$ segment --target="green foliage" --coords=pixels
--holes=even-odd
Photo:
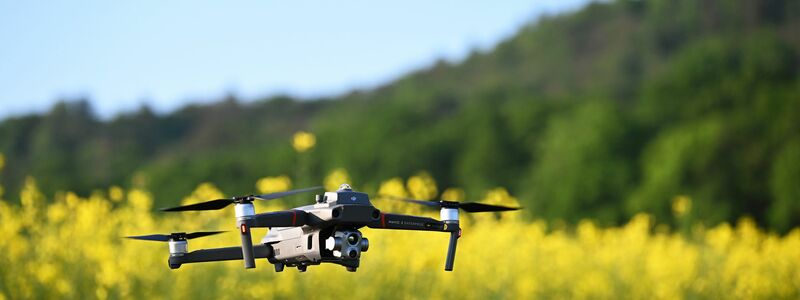
[[[800,185],[797,180],[800,179],[800,141],[794,140],[781,149],[776,158],[773,164],[769,180],[772,194],[774,201],[769,209],[770,223],[774,228],[781,230],[788,230],[790,226],[796,225],[796,218],[800,213],[800,202],[796,201],[800,198]]]
[[[553,218],[568,218],[571,222],[591,216],[607,222],[620,220],[621,205],[619,198],[627,189],[631,179],[632,165],[625,156],[626,125],[615,105],[604,101],[583,102],[571,111],[554,116],[549,122],[540,142],[540,154],[530,177],[533,203],[540,214]]]
[[[671,219],[671,200],[681,194],[693,199],[693,218],[714,222],[749,215],[779,231],[799,225],[797,142],[800,138],[800,79],[800,6],[794,1],[692,1],[656,0],[594,3],[572,14],[545,17],[528,25],[490,51],[474,53],[460,63],[439,62],[382,87],[327,99],[298,100],[280,96],[241,104],[233,95],[209,105],[194,105],[160,116],[145,108],[105,121],[97,120],[86,101],[59,103],[47,114],[11,118],[0,123],[0,152],[6,155],[6,165],[0,178],[12,200],[28,174],[39,179],[46,195],[68,189],[87,196],[94,189],[121,182],[153,190],[157,207],[175,204],[199,182],[213,181],[227,194],[249,193],[258,178],[283,174],[302,177],[296,184],[318,184],[333,169],[346,168],[357,188],[374,193],[381,181],[397,176],[407,177],[427,169],[442,187],[462,187],[470,198],[477,198],[491,186],[509,186],[532,215],[565,220],[592,218],[604,223],[618,223],[643,210],[663,221]],[[317,145],[306,153],[295,153],[290,146],[291,135],[302,129],[317,135]]]
[[[696,124],[689,124],[663,132],[645,149],[642,161],[643,172],[641,182],[627,202],[628,212],[648,211],[655,213],[656,219],[667,220],[670,215],[670,199],[676,195],[691,195],[697,206],[705,205],[694,210],[706,215],[702,216],[710,221],[717,222],[730,214],[731,202],[718,198],[726,187],[720,185],[721,175],[715,160],[720,151],[721,137],[724,130],[723,125],[719,118],[711,118]]]

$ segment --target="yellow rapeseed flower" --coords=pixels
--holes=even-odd
[[[150,211],[152,204],[152,197],[149,192],[139,189],[130,189],[127,196],[129,205],[136,210],[142,212]]]
[[[464,189],[451,187],[444,190],[441,196],[442,201],[443,200],[454,201],[461,201],[465,200],[465,194]]]
[[[378,195],[386,195],[400,197],[408,197],[408,194],[406,190],[402,179],[398,177],[395,177],[383,182],[382,182],[378,190]]]
[[[34,178],[29,176],[30,177],[26,177],[23,188],[20,193],[20,201],[26,213],[32,219],[34,215],[37,215],[46,200],[44,195],[40,191]]]
[[[165,215],[151,212],[152,196],[145,190],[133,188],[117,204],[99,194],[86,198],[67,191],[53,200],[40,193],[33,179],[28,179],[19,202],[0,200],[0,299],[157,298],[292,298],[311,290],[324,290],[333,298],[345,296],[357,298],[416,298],[424,290],[426,298],[501,299],[509,298],[670,299],[695,298],[800,299],[800,227],[782,236],[765,231],[751,218],[743,218],[733,226],[726,223],[695,231],[690,239],[682,233],[653,229],[658,226],[650,215],[638,214],[625,225],[607,227],[585,220],[561,229],[549,227],[545,221],[501,218],[485,213],[486,219],[465,217],[455,267],[458,276],[442,271],[448,235],[432,232],[378,230],[363,230],[371,241],[370,251],[363,254],[357,276],[343,276],[347,273],[340,265],[311,266],[306,274],[288,270],[281,273],[261,272],[256,276],[243,270],[241,261],[185,265],[179,270],[171,270],[164,264],[168,256],[167,245],[121,239],[122,236],[162,232],[235,229],[231,210],[221,210],[218,216],[207,217],[209,212]],[[240,242],[238,234],[225,234],[210,238],[191,240],[190,250],[237,246]],[[503,188],[489,190],[482,202],[512,205],[517,202]],[[189,198],[198,201],[221,197],[221,192],[209,183],[199,185]],[[396,195],[407,193],[404,180],[393,178],[382,183],[379,192]],[[336,169],[328,176],[335,186],[348,181],[345,169]],[[254,241],[267,231],[254,231]],[[270,267],[263,259],[258,268]],[[393,212],[390,208],[379,205],[382,211]]]
[[[286,191],[290,189],[292,185],[292,181],[288,176],[284,175],[269,177],[264,177],[260,179],[256,182],[256,186],[257,190],[261,193],[272,193],[277,192]]]
[[[330,174],[325,177],[324,182],[324,186],[327,191],[334,191],[338,189],[341,184],[347,183],[352,185],[348,172],[343,168],[338,168],[333,170]]]
[[[124,190],[120,187],[115,185],[115,186],[110,187],[108,193],[110,199],[115,202],[119,202],[123,199],[124,195]]]
[[[672,205],[672,209],[675,216],[679,217],[683,216],[688,213],[691,209],[691,200],[688,196],[680,195],[673,198]]]
[[[382,210],[388,212],[411,214],[420,214],[421,212],[419,205],[413,205],[400,201],[396,201],[390,197],[384,197],[387,196],[391,196],[404,198],[405,197],[409,197],[409,193],[406,189],[403,179],[399,177],[395,177],[381,183],[376,196],[378,202],[374,202],[372,203]]]
[[[301,153],[307,151],[311,149],[315,146],[316,140],[315,135],[309,132],[301,131],[295,133],[293,140],[293,146],[296,151]]]
[[[513,207],[518,207],[520,206],[517,198],[511,196],[505,188],[501,187],[497,187],[487,191],[480,202],[482,203]],[[500,218],[509,220],[513,219],[515,220],[520,218],[520,211],[509,211],[498,215]],[[474,219],[486,221],[494,218],[494,214],[476,214]]]
[[[509,194],[509,193],[505,188],[501,187],[497,187],[492,189],[487,192],[484,198],[481,202],[489,204],[503,205],[506,206],[518,207],[519,203],[517,199]]]
[[[407,182],[408,190],[413,198],[423,200],[431,200],[435,198],[438,192],[435,180],[431,176],[427,171],[421,171],[415,175],[410,177]]]

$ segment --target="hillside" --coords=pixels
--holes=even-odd
[[[669,223],[673,198],[682,194],[692,199],[692,218],[713,223],[748,215],[780,232],[800,223],[800,111],[800,4],[795,1],[657,1],[594,3],[572,14],[545,17],[520,29],[516,35],[486,52],[475,52],[460,64],[441,62],[373,90],[356,92],[329,99],[293,99],[281,96],[244,103],[232,96],[210,105],[192,105],[162,116],[145,108],[100,122],[85,101],[61,102],[45,114],[16,117],[0,122],[0,149],[7,161],[0,178],[7,199],[14,199],[27,175],[36,177],[46,194],[69,189],[83,194],[121,182],[129,186],[147,186],[154,194],[157,208],[177,203],[200,182],[212,181],[228,194],[249,193],[258,177],[289,173],[298,185],[319,183],[333,168],[347,168],[357,188],[374,192],[380,182],[396,176],[406,177],[424,170],[432,173],[440,188],[462,186],[470,197],[479,198],[489,187],[507,186],[533,216],[572,221],[590,217],[602,223],[619,223],[644,210]],[[299,129],[316,133],[317,147],[302,155],[295,154],[288,140]]]

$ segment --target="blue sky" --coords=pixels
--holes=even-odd
[[[229,93],[248,99],[280,94],[307,97],[335,95],[356,88],[368,88],[385,83],[412,70],[426,66],[440,58],[455,61],[461,60],[473,49],[488,49],[537,16],[577,9],[587,0],[493,1],[226,1],[0,1],[0,118],[15,114],[46,111],[57,99],[85,97],[91,100],[97,113],[105,119],[147,103],[159,112],[169,112],[189,102],[207,102]]]

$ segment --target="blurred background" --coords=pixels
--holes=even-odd
[[[690,236],[694,224],[713,226],[745,220],[770,235],[784,236],[800,222],[800,1],[749,0],[557,1],[445,2],[249,3],[60,3],[0,2],[0,183],[4,205],[24,207],[26,189],[35,181],[44,203],[62,200],[67,192],[75,197],[106,196],[107,188],[147,191],[153,204],[147,209],[176,205],[208,182],[224,196],[274,189],[270,184],[298,187],[348,180],[356,189],[372,193],[395,186],[425,200],[452,197],[475,200],[488,199],[493,191],[526,207],[516,222],[544,222],[554,228],[573,228],[588,221],[603,227],[627,226],[637,215]],[[797,271],[787,271],[794,285],[768,297],[797,297],[800,279]],[[735,287],[710,296],[697,291],[687,294],[724,298]],[[419,193],[414,182],[425,182],[434,189]],[[305,204],[309,198],[287,199],[285,205]]]
[[[305,184],[318,183],[333,169],[346,167],[359,190],[374,191],[382,180],[427,171],[444,186],[461,186],[472,199],[492,186],[507,186],[536,217],[569,219],[592,218],[613,225],[642,210],[658,217],[668,217],[672,197],[686,194],[694,199],[696,217],[713,223],[748,215],[781,232],[800,223],[800,104],[798,96],[799,5],[791,1],[731,1],[512,2],[501,5],[446,3],[259,4],[255,7],[185,3],[119,6],[101,3],[43,5],[5,2],[0,21],[2,46],[0,150],[8,160],[0,181],[14,199],[26,175],[37,178],[46,194],[68,189],[82,195],[113,184],[132,185],[136,178],[154,193],[158,205],[173,205],[199,182],[212,181],[228,194],[249,193],[255,180],[265,175],[288,174]],[[286,141],[299,129],[316,133],[317,147],[297,156]]]

